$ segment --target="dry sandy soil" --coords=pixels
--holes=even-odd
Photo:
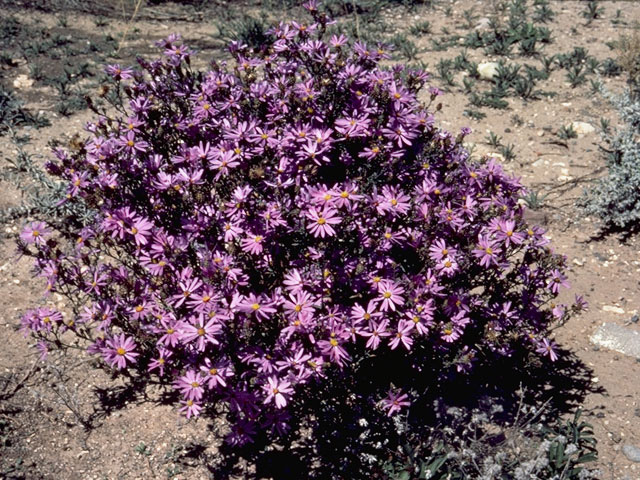
[[[545,195],[542,208],[531,213],[533,219],[546,227],[556,249],[569,257],[572,292],[584,294],[591,309],[555,331],[556,341],[576,355],[590,371],[593,387],[583,400],[584,417],[594,426],[599,446],[599,463],[603,479],[640,479],[640,464],[629,461],[620,450],[625,443],[640,446],[640,360],[592,345],[589,338],[604,321],[639,330],[640,325],[627,322],[640,308],[640,243],[637,237],[600,236],[596,219],[586,217],[575,208],[575,201],[604,164],[598,131],[558,144],[557,129],[577,120],[597,127],[602,116],[614,126],[619,122],[616,113],[601,96],[591,93],[588,83],[573,89],[566,81],[566,71],[555,71],[538,87],[558,95],[527,102],[510,96],[508,110],[483,109],[487,118],[474,121],[462,113],[468,108],[468,96],[461,91],[461,73],[455,77],[458,87],[450,87],[442,98],[443,108],[437,117],[440,126],[452,131],[468,125],[475,131],[467,139],[475,144],[475,156],[496,151],[484,141],[489,130],[501,136],[503,144],[515,144],[516,159],[504,162],[507,169],[520,177],[526,186]],[[118,479],[153,478],[209,478],[203,463],[215,448],[193,449],[194,444],[212,444],[213,433],[203,420],[186,423],[172,407],[162,404],[157,393],[149,390],[147,399],[119,398],[118,382],[93,367],[91,358],[81,353],[60,357],[53,355],[48,363],[41,363],[29,342],[17,329],[19,313],[40,301],[41,284],[31,278],[29,259],[16,257],[13,240],[22,220],[5,226],[0,246],[0,329],[3,346],[0,350],[0,402],[0,478]],[[68,10],[68,26],[60,27],[59,14],[18,7],[0,7],[0,17],[10,13],[24,21],[77,36],[109,33],[121,41],[120,63],[130,62],[132,51],[149,54],[152,42],[175,31],[203,51],[201,59],[216,53],[214,12],[168,3],[152,7],[142,6],[134,22],[126,21],[134,14],[129,3],[124,16],[109,17],[107,25],[96,27],[95,16]],[[640,2],[600,2],[605,12],[588,25],[580,15],[585,2],[553,0],[550,5],[557,15],[549,25],[554,41],[543,49],[546,55],[565,53],[580,45],[600,61],[615,55],[605,43],[629,32],[633,19],[640,19]],[[466,0],[440,0],[433,8],[419,7],[412,12],[399,7],[385,11],[386,21],[400,31],[428,19],[433,33],[413,38],[420,50],[418,56],[432,71],[440,58],[455,58],[463,48],[456,45],[444,51],[433,51],[430,40],[439,36],[443,28],[466,35],[463,12],[473,7],[479,18],[490,14],[490,2]],[[55,90],[37,83],[17,90],[33,111],[44,110],[52,126],[30,132],[32,139],[26,150],[46,158],[48,140],[82,134],[82,124],[90,117],[86,110],[64,117],[55,112]],[[28,63],[21,60],[0,70],[5,84],[30,73]],[[20,203],[20,193],[5,183],[0,192],[0,208]],[[624,87],[624,77],[602,78],[605,87],[615,93]],[[11,156],[15,149],[6,135],[0,138],[2,157]],[[467,51],[475,62],[495,60],[480,49]],[[64,299],[56,297],[45,300],[64,308]],[[120,402],[123,408],[103,408],[105,397],[108,405]],[[94,426],[88,431],[81,424],[89,419]],[[514,56],[507,59],[521,63],[524,59]],[[616,313],[603,306],[619,306]],[[621,22],[614,21],[619,9]]]

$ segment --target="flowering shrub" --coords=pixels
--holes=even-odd
[[[285,435],[312,415],[308,393],[340,384],[345,388],[374,376],[356,403],[392,416],[411,405],[411,378],[468,374],[477,363],[526,351],[555,360],[554,343],[547,339],[549,322],[567,317],[572,309],[551,302],[566,283],[563,258],[550,252],[541,228],[526,225],[518,199],[524,190],[517,180],[506,175],[495,160],[472,162],[462,144],[467,128],[456,137],[435,127],[433,115],[417,99],[428,78],[425,72],[378,66],[388,55],[383,47],[355,43],[352,49],[343,35],[322,40],[328,19],[310,3],[313,23],[282,23],[271,31],[271,45],[257,52],[232,42],[233,65],[213,62],[208,72],[191,69],[192,50],[173,35],[160,43],[165,57],[151,62],[139,60],[142,72],[115,65],[106,68],[116,84],[111,94],[118,117],[94,106],[99,118],[87,126],[89,137],[79,152],[56,151],[48,170],[68,183],[64,204],[81,204],[93,212],[90,222],[71,217],[54,224],[33,223],[21,234],[21,250],[36,257],[36,270],[47,282],[47,292],[58,292],[74,300],[72,316],[39,307],[24,314],[23,327],[37,336],[42,351],[80,337],[109,368],[130,376],[158,378],[179,394],[179,410],[188,417],[223,410],[230,424],[229,444],[244,445],[260,435]],[[430,88],[431,102],[440,93]],[[377,361],[388,366],[376,371]]]

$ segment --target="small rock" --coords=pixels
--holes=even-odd
[[[504,156],[501,154],[497,152],[490,152],[486,154],[487,157],[494,158],[499,161],[504,162],[505,160]]]
[[[480,19],[479,20],[474,28],[476,30],[487,30],[491,28],[491,21],[488,17],[484,17]]]
[[[538,167],[543,165],[544,163],[544,159],[540,158],[532,163],[533,168],[534,167]]]
[[[477,71],[481,79],[487,80],[491,80],[497,75],[498,63],[496,62],[481,62],[477,67]]]
[[[574,258],[572,262],[576,265],[578,266],[582,266],[585,264],[582,261],[575,258]]]
[[[627,444],[622,447],[622,451],[625,456],[631,461],[640,463],[640,448],[636,446],[628,444]]]
[[[29,78],[26,74],[21,74],[16,77],[13,82],[13,86],[18,89],[23,89],[28,88],[32,86],[34,82],[34,80]]]
[[[571,126],[576,133],[577,133],[580,138],[584,136],[585,135],[595,132],[595,127],[588,123],[584,122],[574,121],[576,122],[572,122]]]
[[[612,323],[603,323],[590,338],[591,342],[596,345],[602,347],[633,357],[640,361],[640,332]]]
[[[544,136],[545,133],[544,130],[540,130],[537,132],[537,136],[540,137]]]
[[[624,309],[620,308],[621,307],[613,306],[606,305],[602,307],[602,309],[603,311],[615,313],[619,314],[623,314],[625,313]]]

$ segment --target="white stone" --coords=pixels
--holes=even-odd
[[[484,17],[479,19],[475,27],[474,26],[475,30],[485,30],[490,29],[491,25],[491,21],[488,17]]]
[[[481,62],[477,67],[477,73],[479,74],[480,78],[486,80],[490,80],[494,78],[497,74],[497,70],[499,65],[497,62]]]
[[[494,158],[499,161],[504,162],[505,160],[504,156],[500,153],[496,152],[490,152],[486,154],[486,157]]]
[[[574,128],[573,129],[578,135],[581,138],[585,135],[595,132],[595,127],[588,123],[584,122],[575,121],[570,125]]]
[[[599,346],[633,357],[640,358],[640,331],[629,329],[613,323],[604,323],[598,329],[591,338],[591,342]]]
[[[534,167],[538,167],[543,165],[544,163],[544,159],[540,158],[532,163],[533,168]]]
[[[15,78],[13,82],[13,86],[18,89],[23,89],[28,88],[32,86],[34,82],[34,80],[29,78],[28,76],[24,74],[20,74]]]
[[[602,307],[602,311],[620,314],[625,314],[625,313],[624,309],[620,308],[621,307],[613,306],[606,305]]]

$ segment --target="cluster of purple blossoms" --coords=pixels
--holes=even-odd
[[[231,426],[230,443],[244,444],[260,429],[280,434],[292,428],[289,408],[302,388],[336,373],[361,357],[402,352],[410,366],[418,345],[450,359],[451,369],[464,374],[479,360],[508,355],[522,346],[555,360],[554,344],[546,338],[549,324],[576,308],[550,304],[565,284],[564,258],[551,252],[542,229],[526,225],[518,198],[524,191],[519,181],[506,175],[496,160],[471,161],[461,142],[469,129],[456,136],[435,127],[433,115],[417,98],[429,75],[400,66],[384,69],[377,63],[389,56],[382,45],[349,44],[342,35],[323,40],[327,19],[311,4],[312,24],[283,23],[271,30],[272,44],[257,53],[236,42],[230,45],[234,63],[212,63],[211,71],[193,72],[190,59],[193,53],[175,34],[160,43],[165,57],[151,62],[139,60],[142,71],[113,66],[106,69],[127,102],[116,119],[103,110],[87,128],[89,135],[81,152],[56,151],[48,170],[68,183],[66,202],[83,205],[94,212],[91,223],[67,222],[52,228],[38,221],[22,233],[23,250],[35,256],[37,273],[47,281],[47,291],[74,296],[78,309],[66,323],[61,314],[42,307],[26,313],[22,325],[39,339],[42,350],[64,331],[90,341],[89,351],[102,357],[110,367],[157,375],[183,396],[179,408],[188,418],[223,403]],[[389,385],[371,400],[391,416],[410,404],[410,396],[396,388],[380,403]],[[431,102],[440,92],[430,88]]]

